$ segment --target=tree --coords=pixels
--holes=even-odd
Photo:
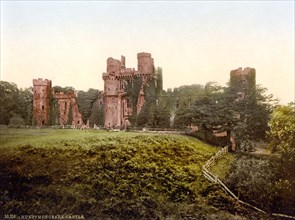
[[[271,120],[269,122],[270,130],[268,133],[269,144],[272,151],[280,155],[279,162],[277,166],[279,170],[280,175],[278,179],[275,183],[277,194],[278,199],[277,200],[279,206],[287,212],[291,213],[295,213],[295,175],[294,171],[295,163],[295,104],[291,103],[288,105],[282,106],[278,106],[273,112],[271,116]]]
[[[274,111],[271,118],[270,123],[269,121],[270,130],[268,133],[269,141],[272,151],[280,154],[284,161],[291,164],[295,166],[295,104],[291,103],[286,106],[278,106]]]
[[[18,111],[18,112],[23,119],[24,119],[24,123],[28,125],[32,124],[33,114],[33,87],[29,87],[31,88],[20,89],[19,92]]]
[[[156,78],[156,94],[158,97],[161,93],[163,89],[163,79],[162,68],[160,67],[158,67],[155,72]]]
[[[23,124],[30,124],[32,123],[33,101],[33,92],[32,87],[23,89],[18,89],[17,85],[16,84],[3,81],[0,81],[0,124],[3,124],[8,125],[10,119],[16,115],[20,117],[24,120]]]
[[[231,172],[226,176],[226,182],[231,189],[238,195],[241,200],[247,201],[259,207],[264,209],[271,210],[274,201],[273,184],[275,178],[275,174],[273,169],[269,161],[255,158],[250,158],[246,156],[242,156],[237,159],[231,168]]]
[[[90,119],[89,117],[90,125],[93,126],[94,124],[99,125],[103,125],[103,116],[104,112],[103,110],[104,106],[99,106],[98,100],[97,102],[96,100],[93,104],[93,106],[91,112]]]
[[[205,93],[203,96],[196,100],[190,109],[191,113],[191,120],[193,124],[197,125],[206,132],[211,133],[214,131],[227,131],[228,135],[230,134],[234,137],[237,144],[238,144],[239,150],[246,152],[253,150],[255,141],[263,139],[268,128],[267,122],[269,121],[270,114],[276,103],[276,100],[270,95],[265,95],[266,89],[258,85],[256,89],[246,90],[250,88],[241,89],[245,91],[243,98],[239,98],[238,95],[232,87],[222,87],[215,83],[210,82],[205,85]],[[244,84],[239,85],[243,86]]]
[[[93,89],[89,89],[87,92],[83,91],[79,91],[78,93],[77,102],[79,110],[79,111],[82,115],[83,121],[85,125],[87,121],[90,117],[92,110],[94,102],[97,101],[99,93],[99,90]]]
[[[9,127],[15,128],[19,128],[24,125],[25,125],[25,121],[24,120],[21,116],[17,115],[16,115],[12,117],[9,122]]]
[[[0,124],[8,125],[10,118],[17,114],[19,95],[19,91],[16,84],[3,81],[0,81]]]

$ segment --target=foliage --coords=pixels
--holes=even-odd
[[[138,125],[137,124],[137,104],[139,95],[141,88],[142,82],[143,84],[142,77],[137,77],[133,79],[128,81],[126,89],[126,96],[131,100],[132,108],[132,116],[130,119],[131,124],[134,126]]]
[[[92,111],[91,109],[91,114],[89,118],[90,125],[93,126],[94,124],[97,125],[103,126],[104,124],[104,105],[99,105],[98,101],[95,101],[93,104]]]
[[[18,89],[17,85],[16,84],[3,81],[0,81],[0,124],[7,125],[9,124],[10,119],[16,115],[18,115],[22,118],[24,119],[24,124],[32,124],[33,104],[33,97],[32,88],[22,89]]]
[[[216,163],[209,168],[210,172],[217,176],[218,176],[218,178],[222,180],[222,181],[226,179],[231,169],[230,169],[236,158],[236,155],[230,153],[226,153],[228,154],[225,154],[215,162]]]
[[[172,106],[171,110],[171,114],[173,119],[173,126],[176,128],[185,128],[190,125],[191,125],[192,121],[191,118],[192,116],[190,110],[192,104],[201,97],[202,97],[205,91],[203,86],[198,84],[194,84],[194,85],[187,86],[182,86],[178,88],[175,88],[172,93],[170,93]]]
[[[59,108],[59,104],[57,99],[55,99],[53,94],[51,94],[50,97],[50,106],[49,110],[48,125],[59,125],[59,119],[60,115]]]
[[[230,172],[226,175],[225,180],[226,184],[244,201],[248,202],[264,210],[274,213],[284,213],[290,215],[295,215],[295,181],[284,173],[281,160],[274,155],[269,156],[249,155],[240,156],[236,160],[232,166]]]
[[[294,103],[287,106],[278,106],[274,111],[271,118],[270,123],[269,121],[270,129],[268,135],[270,142],[271,147],[273,152],[277,152],[281,154],[282,158],[286,161],[288,161],[294,165],[295,165],[295,105]]]
[[[9,122],[9,127],[14,128],[19,128],[24,125],[25,125],[25,122],[23,118],[22,119],[19,115],[15,115],[17,116],[12,117]]]
[[[258,85],[255,90],[251,87],[251,91],[244,83],[239,86],[246,86],[241,91],[246,91],[241,99],[238,94],[234,93],[236,87],[233,88],[229,87],[222,87],[214,83],[206,83],[204,96],[197,99],[190,109],[191,115],[191,122],[194,124],[199,126],[201,130],[210,134],[215,131],[227,131],[227,133],[233,135],[239,147],[239,151],[247,152],[252,151],[254,147],[254,142],[265,138],[265,134],[268,128],[267,125],[271,112],[277,101],[270,95],[265,95],[266,89]]]
[[[54,86],[53,89],[54,93],[61,93],[61,92],[66,94],[74,92],[75,90],[73,87],[69,86],[64,87],[58,86]]]
[[[137,117],[137,126],[142,127],[146,126],[147,125],[153,127],[155,126],[156,114],[156,86],[155,79],[151,77],[150,76],[147,80],[147,81],[143,88],[144,88],[144,104],[142,108]]]
[[[97,112],[97,109],[93,108],[94,103],[97,102],[98,98],[98,97],[100,94],[99,90],[93,89],[89,89],[87,92],[83,91],[79,91],[78,93],[77,102],[79,110],[79,111],[82,115],[83,123],[86,124],[92,113],[92,117],[93,119],[93,114],[96,114],[91,110],[96,110]]]
[[[187,218],[202,219],[243,219],[237,215],[230,214],[227,209],[234,213],[237,212],[231,200],[221,191],[205,180],[201,172],[202,165],[218,150],[189,137],[172,135],[155,135],[124,132],[114,133],[103,131],[88,130],[82,131],[61,129],[61,130],[46,129],[32,130],[6,130],[0,129],[1,134],[0,145],[0,203],[1,207],[0,216],[7,213],[22,214],[45,214],[60,213],[83,214],[86,219],[183,219]]]
[[[163,90],[163,71],[161,67],[159,67],[155,70],[156,82],[156,94],[158,98]]]
[[[233,165],[229,174],[226,178],[226,182],[230,187],[233,190],[239,195],[241,200],[250,202],[256,206],[261,207],[270,211],[274,202],[273,182],[275,179],[275,175],[271,166],[268,160],[259,159],[243,156],[237,159]]]
[[[284,207],[289,211],[288,207],[293,207],[291,212],[295,213],[295,175],[294,171],[295,163],[295,106],[293,102],[288,105],[284,106],[279,106],[275,109],[269,122],[270,128],[268,135],[270,146],[273,152],[279,154],[279,162],[277,166],[279,170],[280,175],[275,184],[277,193],[277,201],[279,207]]]

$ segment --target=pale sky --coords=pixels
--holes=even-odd
[[[13,82],[22,88],[32,86],[32,78],[46,78],[52,80],[53,85],[66,86],[71,86],[79,90],[87,90],[91,88],[103,90],[102,73],[106,71],[106,61],[108,57],[119,59],[122,54],[126,57],[126,67],[137,68],[137,52],[151,52],[156,67],[163,67],[164,83],[164,89],[193,84],[204,84],[209,81],[216,81],[223,85],[229,80],[230,71],[239,67],[251,67],[256,69],[256,78],[257,84],[262,84],[284,104],[294,100],[294,1],[143,1],[139,2],[131,1],[1,1],[1,80]]]

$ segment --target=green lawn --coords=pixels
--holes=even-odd
[[[217,186],[210,183],[202,176],[201,169],[206,160],[218,151],[217,147],[210,146],[190,137],[178,135],[171,135],[123,132],[112,132],[93,130],[46,129],[0,129],[0,219],[5,214],[75,214],[84,215],[86,219],[186,219],[245,219],[240,216],[235,216],[227,211],[234,213],[234,202],[220,190]]]

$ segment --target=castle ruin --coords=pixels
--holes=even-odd
[[[45,125],[50,125],[50,121],[49,117],[50,117],[53,106],[52,99],[57,100],[59,113],[59,119],[60,125],[64,126],[69,123],[69,119],[72,119],[71,123],[73,128],[78,126],[83,125],[82,116],[78,109],[78,104],[77,106],[76,100],[77,94],[73,91],[66,93],[61,92],[57,93],[54,93],[51,80],[39,78],[40,79],[34,79],[33,82],[34,91],[33,98],[33,112],[34,118],[38,127],[41,127]]]
[[[73,128],[81,126],[83,124],[81,112],[80,114],[76,100],[77,94],[73,91],[69,93],[58,92],[60,93],[54,93],[54,98],[58,100],[59,110],[60,118],[59,116],[60,124],[63,125],[64,125],[68,123],[71,115],[72,122],[71,123]]]
[[[256,70],[253,68],[248,67],[244,68],[244,70],[241,66],[240,68],[231,71],[230,74],[230,86],[232,90],[232,93],[237,95],[237,101],[242,100],[248,95],[252,92],[255,91],[256,83]]]
[[[128,96],[127,97],[126,88],[128,84],[132,84],[134,79],[139,77],[143,80],[140,86],[140,91],[137,100],[136,112],[139,114],[144,104],[144,86],[147,82],[148,78],[154,74],[154,61],[150,53],[137,53],[138,65],[136,71],[135,68],[126,68],[125,63],[125,57],[121,55],[121,61],[111,58],[107,58],[107,71],[101,75],[104,81],[104,102],[105,106],[104,113],[104,126],[107,128],[116,128],[125,127],[130,125],[129,118],[133,113],[133,109],[132,102]]]
[[[50,99],[52,91],[52,84],[51,80],[47,80],[46,78],[45,80],[38,78],[40,79],[34,79],[33,82],[34,89],[33,102],[33,114],[36,121],[37,126],[40,127],[44,125],[48,124],[49,117],[48,119],[50,107]]]

